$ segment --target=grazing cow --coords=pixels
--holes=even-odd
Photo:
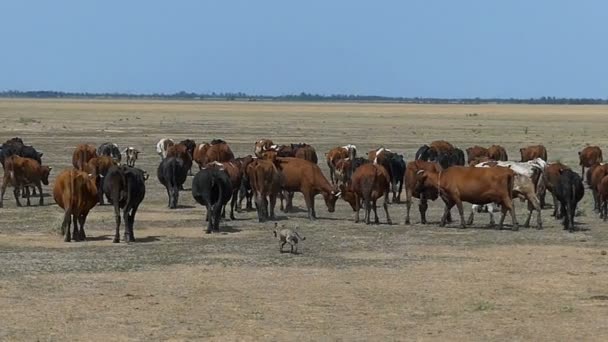
[[[6,189],[9,185],[13,187],[17,206],[22,207],[18,197],[18,191],[29,186],[35,186],[39,192],[39,205],[42,206],[44,204],[41,183],[45,185],[49,184],[48,178],[52,168],[48,166],[42,166],[35,160],[28,158],[23,158],[16,155],[12,155],[5,160],[5,171],[0,196],[0,208],[3,207],[3,200]],[[29,190],[26,190],[27,206],[31,206]]]
[[[139,155],[141,152],[135,148],[130,146],[123,151],[124,155],[125,153],[127,166],[134,167]]]
[[[485,157],[491,159],[493,159],[489,157],[489,153],[488,149],[477,145],[473,146],[466,149],[467,157],[467,162],[470,166],[473,161],[474,160]]]
[[[119,149],[118,145],[114,143],[107,142],[102,144],[97,148],[97,156],[107,156],[112,158],[118,164],[120,164],[122,156]]]
[[[560,219],[560,204],[557,197],[556,193],[556,189],[559,182],[561,174],[561,170],[569,169],[569,167],[563,164],[558,162],[549,164],[545,167],[544,174],[544,184],[547,190],[552,194],[553,200],[553,211],[552,216]]]
[[[578,152],[579,158],[579,164],[582,168],[581,175],[585,175],[585,167],[589,168],[594,165],[603,162],[602,150],[597,146],[586,146],[583,150]]]
[[[222,209],[228,202],[231,198],[232,190],[231,182],[227,173],[220,167],[212,165],[211,166],[202,168],[195,176],[192,183],[192,194],[195,200],[200,204],[206,206],[208,223],[206,233],[208,234],[214,231],[219,232],[219,225]]]
[[[103,189],[104,178],[109,170],[112,166],[119,165],[114,158],[104,155],[102,155],[91,159],[85,166],[83,171],[84,171],[95,176],[96,182],[96,187],[101,191],[98,191],[99,203],[100,205],[104,205],[103,193],[102,189]]]
[[[553,190],[560,203],[560,211],[563,221],[564,229],[570,232],[574,232],[574,218],[577,205],[584,195],[584,189],[581,177],[576,173],[570,169],[559,169],[560,176],[556,188]]]
[[[545,161],[549,160],[547,158],[547,152],[546,148],[542,145],[533,145],[535,146],[530,146],[523,148],[520,149],[521,159],[522,163],[533,159],[540,158]]]
[[[204,143],[197,146],[194,152],[194,161],[199,165],[199,169],[201,169],[206,165],[213,162],[227,162],[232,160],[235,158],[234,154],[227,143],[224,141],[219,139],[211,140],[211,143]]]
[[[262,139],[257,141],[256,140],[254,147],[254,153],[256,157],[261,158],[262,158],[262,154],[266,151],[272,148],[274,145],[273,141],[269,139]]]
[[[323,195],[325,202],[330,213],[335,212],[335,203],[340,194],[334,189],[330,183],[324,176],[319,167],[314,163],[298,158],[285,157],[287,158],[275,158],[282,175],[282,189],[289,192],[301,192],[304,197],[308,211],[308,216],[310,220],[316,219],[316,214],[314,206],[314,197],[319,193]],[[286,206],[286,211],[292,207],[290,196]]]
[[[491,145],[487,150],[487,156],[491,159],[499,161],[506,161],[508,160],[508,156],[505,148],[499,145]]]
[[[384,195],[384,201],[383,206],[386,216],[388,224],[392,224],[388,210],[388,197],[390,190],[391,183],[389,174],[384,167],[376,164],[366,164],[361,166],[353,173],[352,180],[348,185],[342,184],[340,187],[342,198],[351,205],[352,209],[356,212],[355,222],[359,223],[359,213],[361,206],[361,200],[363,200],[363,204],[365,211],[365,223],[370,225],[371,217],[371,210],[373,209],[375,217],[375,223],[379,223],[376,200]]]
[[[403,183],[405,184],[406,200],[406,211],[405,224],[410,224],[410,211],[412,203],[412,197],[418,198],[420,200],[419,207],[422,225],[427,223],[426,216],[426,212],[428,208],[428,200],[435,201],[438,197],[438,191],[434,188],[430,187],[423,189],[416,188],[417,182],[416,175],[418,171],[423,170],[433,171],[437,173],[441,172],[441,167],[437,163],[420,160],[416,160],[408,163],[407,165]],[[451,221],[451,217],[449,217],[449,221]]]
[[[608,173],[608,164],[597,164],[592,166],[589,170],[588,175],[588,184],[592,192],[593,197],[594,201],[594,211],[600,211],[600,203],[599,198],[598,187],[601,181]]]
[[[263,222],[268,219],[272,220],[276,219],[274,210],[276,203],[276,199],[281,190],[281,176],[279,171],[275,165],[271,160],[256,159],[247,165],[245,174],[250,183],[255,196],[258,218],[259,222]]]
[[[421,170],[417,172],[417,187],[421,190],[431,187],[439,191],[446,206],[441,222],[441,226],[445,226],[448,214],[451,208],[456,204],[461,218],[461,228],[465,228],[463,201],[469,202],[473,204],[481,204],[496,203],[501,205],[502,215],[499,224],[501,230],[507,211],[510,211],[514,230],[518,230],[518,225],[511,197],[515,175],[513,171],[507,168],[475,168],[455,166],[440,172]]]
[[[356,146],[351,144],[343,146],[334,148],[329,151],[326,155],[326,159],[328,167],[330,171],[330,179],[333,184],[337,184],[337,178],[335,172],[337,164],[340,161],[346,159],[354,160],[356,156]],[[347,178],[350,178],[350,175],[346,175]],[[352,170],[347,171],[352,174]]]
[[[528,201],[528,208],[529,212],[524,226],[528,228],[533,211],[537,210],[537,228],[542,229],[541,209],[540,202],[537,195],[538,184],[543,180],[543,172],[546,166],[546,162],[539,158],[537,159],[523,163],[504,161],[500,161],[486,162],[476,165],[476,167],[499,167],[508,168],[514,171],[515,175],[513,187],[513,196],[519,197]],[[474,211],[480,206],[473,204],[468,224],[471,225],[473,222]],[[490,225],[494,225],[494,221],[492,204],[488,204],[491,222]]]
[[[54,183],[53,196],[58,205],[64,210],[64,217],[62,225],[62,235],[65,235],[64,242],[70,242],[72,238],[76,241],[84,241],[86,238],[84,227],[89,211],[98,203],[97,196],[98,189],[95,184],[94,176],[78,170],[70,169],[64,171],[58,175]],[[70,227],[73,222],[73,233],[70,238]]]
[[[93,145],[83,144],[78,145],[73,153],[72,160],[72,165],[78,170],[84,171],[86,165],[89,161],[97,156],[97,150]]]
[[[188,169],[183,159],[174,157],[166,157],[160,164],[157,170],[157,176],[161,184],[163,184],[167,190],[168,200],[168,206],[171,210],[177,208],[179,194],[179,190],[183,185],[187,177]]]
[[[403,186],[403,176],[405,172],[406,166],[403,156],[393,152],[390,150],[382,147],[378,149],[368,152],[368,156],[369,160],[376,164],[382,165],[387,171],[390,177],[393,195],[392,197],[392,201],[398,203],[400,202],[400,197]]]
[[[357,157],[353,159],[348,158],[339,160],[336,164],[335,169],[335,176],[337,184],[347,184],[351,180],[352,174],[359,167],[364,164],[371,163],[371,161],[367,159],[361,157]]]
[[[129,242],[134,242],[135,240],[133,229],[134,223],[134,218],[139,206],[145,197],[145,182],[148,178],[148,174],[144,171],[140,169],[122,165],[123,166],[112,166],[107,172],[103,186],[103,192],[110,198],[113,205],[116,223],[116,227],[115,236],[113,242],[116,243],[120,242],[120,228],[121,220],[120,209],[123,209],[124,222],[125,226],[124,237],[124,241]]]
[[[159,155],[161,159],[161,161],[166,158],[167,158],[167,152],[169,148],[175,144],[173,140],[168,138],[164,138],[160,139],[156,146],[156,151]]]
[[[451,166],[465,166],[464,153],[460,148],[456,148],[445,152],[439,152],[436,161],[445,169]]]

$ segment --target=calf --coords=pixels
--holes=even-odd
[[[180,187],[182,187],[187,177],[188,170],[183,159],[174,157],[168,157],[161,162],[157,170],[157,176],[161,184],[163,184],[167,190],[168,200],[168,206],[171,210],[177,208]]]
[[[420,160],[416,160],[408,163],[405,171],[403,183],[405,184],[406,202],[406,211],[405,224],[410,224],[410,213],[412,202],[412,197],[420,199],[419,208],[422,225],[427,223],[426,216],[426,212],[428,208],[428,200],[435,201],[438,197],[438,193],[436,189],[432,187],[429,187],[422,189],[417,188],[417,181],[416,176],[418,171],[425,170],[437,173],[441,172],[441,168],[437,163]],[[451,216],[447,218],[451,222]]]
[[[581,177],[570,169],[560,169],[559,172],[560,173],[559,180],[554,190],[556,196],[560,203],[560,210],[563,221],[564,229],[570,232],[574,232],[574,218],[577,205],[584,195],[584,189]]]
[[[520,149],[521,158],[521,162],[525,162],[533,159],[540,158],[545,161],[549,160],[547,158],[547,152],[546,148],[542,145],[533,145],[535,146],[530,146],[523,148]]]
[[[219,231],[219,225],[222,209],[230,199],[232,192],[232,186],[228,174],[218,167],[204,167],[195,176],[192,183],[192,194],[195,200],[200,204],[206,206],[208,223],[206,233],[208,234],[214,231]]]
[[[308,216],[310,220],[316,219],[316,214],[314,206],[314,197],[319,193],[323,195],[325,202],[330,213],[335,212],[335,203],[339,195],[325,177],[317,165],[309,161],[298,158],[276,158],[278,167],[282,174],[282,189],[289,192],[301,192],[304,196],[308,212]],[[288,210],[292,206],[290,197],[285,209]]]
[[[365,220],[366,224],[370,224],[371,216],[371,210],[373,209],[375,216],[375,223],[379,223],[376,203],[378,198],[384,196],[384,201],[383,205],[386,215],[388,224],[392,223],[388,210],[388,196],[391,184],[389,175],[385,168],[376,164],[365,164],[358,168],[354,173],[352,177],[352,181],[347,185],[342,184],[340,187],[342,198],[351,205],[352,209],[356,212],[355,222],[359,223],[359,213],[361,205],[361,200],[363,200],[365,211]]]
[[[93,176],[78,170],[69,169],[64,171],[58,175],[54,183],[53,196],[56,202],[64,211],[64,216],[61,234],[65,236],[64,241],[69,242],[73,239],[76,241],[84,241],[86,238],[84,227],[89,211],[98,203],[97,196],[98,189],[95,184],[95,180]],[[73,233],[70,238],[70,227],[73,222]]]
[[[329,151],[326,155],[326,159],[328,167],[330,171],[330,179],[333,184],[337,184],[336,169],[337,164],[341,161],[347,159],[353,160],[356,156],[356,146],[351,144],[343,146],[334,148]],[[348,170],[349,175],[345,176],[350,179],[350,174],[352,174],[352,170]]]
[[[501,205],[502,215],[499,224],[501,230],[507,211],[510,211],[514,230],[519,230],[511,197],[515,174],[512,170],[505,168],[475,168],[456,166],[440,172],[421,170],[417,172],[417,186],[421,191],[430,187],[438,190],[446,206],[441,222],[441,226],[445,226],[448,214],[451,208],[456,204],[461,218],[461,227],[465,228],[463,201],[479,204],[497,203]]]
[[[97,153],[96,149],[93,145],[83,144],[78,145],[73,153],[72,160],[72,164],[76,169],[81,171],[85,169],[87,163],[93,158],[97,157]]]
[[[118,164],[120,164],[122,156],[119,149],[118,145],[114,143],[107,142],[102,144],[97,148],[97,156],[106,156],[110,157]]]
[[[41,184],[48,185],[49,183],[48,178],[52,168],[48,166],[42,166],[36,161],[32,159],[20,157],[16,155],[12,155],[5,160],[5,171],[0,196],[0,208],[3,207],[3,200],[6,189],[9,185],[13,187],[17,206],[22,207],[18,197],[19,190],[32,185],[36,187],[39,192],[39,204],[41,207],[44,203]],[[26,191],[27,206],[31,206],[29,191]]]
[[[86,164],[83,171],[84,171],[95,176],[96,182],[96,186],[100,191],[98,191],[98,199],[100,205],[104,205],[104,201],[103,196],[104,194],[102,190],[105,177],[109,169],[114,166],[119,164],[111,157],[103,155],[105,156],[101,156],[93,158]]]
[[[276,219],[274,210],[276,203],[276,199],[281,190],[281,176],[278,169],[272,161],[268,160],[256,159],[247,165],[246,174],[249,180],[255,196],[258,218],[259,222],[262,222],[268,219],[272,220]]]
[[[163,138],[161,139],[160,139],[156,146],[156,151],[159,155],[161,159],[161,161],[167,157],[167,152],[169,148],[175,144],[173,140],[168,138]]]
[[[125,226],[124,240],[128,242],[135,242],[133,229],[134,223],[134,218],[139,206],[145,197],[145,182],[148,178],[148,174],[143,170],[124,165],[122,166],[112,166],[107,172],[103,186],[103,192],[110,198],[113,205],[116,223],[116,227],[115,236],[113,242],[116,243],[120,242],[120,226],[121,222],[120,209],[123,209],[124,222]]]
[[[589,168],[594,165],[599,164],[603,161],[602,150],[597,146],[586,146],[583,150],[578,152],[579,158],[579,164],[582,168],[581,175],[585,175],[585,167]]]
[[[139,155],[141,152],[135,148],[130,146],[123,151],[124,155],[125,153],[127,166],[134,167]]]

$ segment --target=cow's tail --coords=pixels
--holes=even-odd
[[[294,231],[294,233],[299,239],[303,241],[306,240],[306,237],[302,237],[297,231]]]
[[[84,170],[84,168],[86,161],[86,152],[83,148],[83,150],[79,151],[80,156],[79,161],[79,168],[80,170]]]

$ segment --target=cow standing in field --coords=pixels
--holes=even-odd
[[[335,173],[337,164],[339,161],[347,159],[351,160],[355,160],[357,150],[355,145],[350,144],[344,146],[332,148],[326,155],[326,159],[328,167],[330,171],[330,179],[333,184],[337,184],[338,178]],[[352,170],[348,170],[349,174],[345,175],[348,180],[352,174]]]
[[[145,182],[148,178],[148,174],[143,170],[124,165],[122,166],[112,166],[107,172],[103,186],[103,192],[110,198],[113,205],[116,223],[116,227],[115,236],[113,242],[116,243],[120,242],[120,226],[121,222],[120,209],[123,209],[124,223],[125,227],[124,236],[124,241],[129,242],[134,242],[135,240],[133,229],[135,215],[139,207],[145,196]]]
[[[263,139],[256,141],[254,145],[254,155],[259,158],[262,158],[264,152],[265,152],[272,149],[277,147],[278,146],[274,145],[273,141],[269,139]]]
[[[554,190],[556,196],[560,203],[560,211],[563,221],[564,229],[570,232],[574,232],[574,219],[577,205],[584,195],[584,189],[581,177],[570,169],[559,169],[560,177]]]
[[[116,163],[116,164],[120,164],[122,156],[120,151],[118,145],[114,143],[107,142],[102,144],[97,148],[97,156],[107,156],[112,158]]]
[[[440,172],[421,170],[417,172],[417,188],[423,190],[430,187],[438,190],[446,206],[441,222],[441,226],[445,226],[449,211],[456,204],[461,218],[461,228],[465,228],[464,210],[462,202],[465,201],[474,204],[481,204],[496,203],[501,205],[502,213],[498,228],[502,229],[503,223],[508,210],[511,214],[513,230],[518,230],[518,225],[511,197],[515,175],[513,171],[507,168],[475,168],[456,166]]]
[[[41,158],[43,155],[43,153],[39,152],[32,146],[24,145],[23,140],[19,138],[13,138],[8,140],[0,146],[0,162],[4,168],[6,158],[15,155],[25,158],[36,160],[39,164],[43,164]]]
[[[584,177],[585,175],[585,167],[589,168],[596,164],[600,164],[603,160],[602,150],[597,146],[586,146],[583,150],[578,152],[579,158],[579,164],[581,167],[581,176]]]
[[[533,145],[535,146],[530,146],[523,148],[520,149],[521,158],[521,162],[524,162],[538,158],[540,158],[545,161],[549,160],[547,158],[547,152],[546,148],[542,145]]]
[[[427,223],[426,216],[426,212],[428,208],[428,200],[435,201],[438,197],[437,189],[432,187],[421,188],[417,187],[417,173],[422,170],[431,171],[437,173],[441,172],[442,168],[437,163],[420,160],[416,160],[408,163],[406,169],[403,182],[405,184],[406,202],[406,209],[405,224],[410,225],[410,213],[412,202],[412,197],[420,199],[419,208],[422,225]],[[449,215],[447,220],[451,222],[451,215]]]
[[[83,171],[85,169],[86,165],[89,161],[97,156],[97,150],[93,145],[83,144],[78,145],[73,153],[72,160],[72,164],[75,169]]]
[[[391,187],[393,194],[392,201],[396,203],[400,203],[400,197],[403,187],[403,179],[406,167],[406,165],[402,155],[395,153],[388,149],[382,147],[374,151],[374,150],[368,152],[368,159],[374,163],[384,167],[389,175],[391,182]]]
[[[165,159],[167,156],[167,152],[169,148],[175,144],[173,140],[168,138],[163,138],[157,143],[156,147],[156,151],[159,155],[161,159],[161,161]]]
[[[134,167],[139,155],[141,152],[135,148],[130,146],[123,151],[124,155],[125,154],[127,166]]]
[[[491,145],[487,150],[487,156],[491,159],[498,161],[506,161],[508,160],[508,156],[505,148],[499,145]]]
[[[336,164],[335,171],[336,184],[347,184],[351,179],[352,175],[356,170],[360,166],[372,162],[365,158],[357,157],[353,159],[348,158],[339,160]]]
[[[452,166],[465,166],[464,153],[459,147],[454,149],[447,152],[440,152],[435,160],[442,166],[442,168],[446,169]]]
[[[41,207],[44,203],[41,184],[49,185],[48,177],[52,168],[48,166],[42,166],[36,161],[32,159],[20,157],[16,155],[12,155],[5,160],[4,176],[0,196],[0,208],[3,207],[3,200],[6,189],[10,184],[14,189],[14,194],[17,206],[21,207],[18,194],[19,190],[27,188],[29,186],[35,186],[39,192],[39,204]],[[29,190],[25,190],[27,202],[27,206],[31,206]]]
[[[604,221],[604,222],[608,221],[608,176],[604,176],[597,187],[597,189],[599,197],[600,216]]]
[[[288,157],[297,158],[309,161],[315,164],[319,163],[315,148],[310,145],[305,143],[296,144],[273,146],[266,151],[276,151],[278,157]]]
[[[167,190],[168,200],[168,206],[171,210],[177,208],[179,195],[179,190],[183,185],[187,177],[188,169],[183,159],[174,157],[168,157],[161,162],[157,170],[157,176],[161,184],[163,184]]]
[[[388,198],[391,184],[389,175],[385,168],[380,165],[374,164],[365,164],[360,167],[354,172],[351,182],[347,185],[342,184],[340,187],[342,198],[351,205],[352,209],[356,212],[355,222],[358,223],[360,218],[359,213],[361,206],[361,201],[363,201],[365,212],[365,223],[370,225],[371,215],[372,208],[375,216],[375,223],[378,224],[379,220],[377,212],[377,200],[384,195],[383,207],[386,215],[388,225],[392,224],[388,210]]]
[[[214,231],[219,231],[219,225],[221,217],[222,208],[227,204],[231,197],[232,191],[231,183],[228,175],[221,167],[213,166],[202,168],[194,177],[192,185],[192,193],[195,200],[200,204],[205,206],[207,210],[207,221],[208,221],[206,233],[208,234]]]
[[[557,197],[556,193],[556,189],[560,180],[561,170],[570,169],[569,167],[558,162],[556,163],[547,164],[544,171],[544,182],[546,189],[552,194],[553,200],[553,211],[552,216],[560,219],[560,203]]]
[[[429,161],[433,162],[436,161],[440,153],[448,153],[454,150],[454,146],[450,143],[446,141],[442,140],[433,141],[430,145],[424,145],[420,147],[416,153],[415,158],[416,160]]]
[[[93,176],[78,170],[69,169],[64,171],[57,176],[54,186],[53,195],[56,202],[64,211],[64,217],[62,225],[62,235],[65,235],[64,241],[69,243],[72,239],[76,241],[84,241],[86,237],[84,226],[89,212],[97,203],[98,190],[95,184],[95,180]],[[73,233],[70,238],[70,227],[73,223]]]
[[[246,210],[253,209],[253,205],[252,200],[254,195],[252,190],[250,181],[248,177],[247,170],[248,165],[258,159],[250,155],[243,157],[235,158],[232,162],[238,163],[242,173],[241,186],[239,190],[239,195],[236,210],[238,212],[240,212],[242,207],[242,201],[246,198]]]
[[[467,158],[467,162],[470,166],[473,161],[482,158],[486,157],[484,158],[493,159],[489,157],[489,152],[487,148],[480,146],[476,145],[466,149]]]
[[[236,158],[235,157],[234,154],[227,143],[220,139],[214,139],[209,143],[205,143],[198,145],[194,151],[194,161],[199,165],[199,169],[201,169],[206,165],[213,162],[228,162]]]
[[[103,193],[104,192],[100,190],[103,188],[104,179],[109,169],[113,166],[118,165],[118,164],[114,158],[105,155],[93,158],[85,165],[83,172],[84,171],[94,176],[96,181],[96,187],[101,191],[98,191],[98,199],[100,205],[104,205]]]
[[[604,177],[608,175],[608,164],[595,164],[589,168],[587,175],[588,184],[592,192],[594,203],[594,211],[600,211],[600,202],[599,198],[598,187],[601,181]]]
[[[269,219],[272,220],[276,219],[275,214],[275,210],[276,200],[281,190],[281,176],[274,162],[271,160],[256,159],[247,165],[245,172],[246,177],[249,181],[255,196],[256,205],[259,223]]]

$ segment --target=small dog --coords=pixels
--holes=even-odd
[[[298,253],[297,249],[297,245],[300,240],[304,241],[306,238],[299,235],[297,231],[297,225],[296,230],[292,230],[287,228],[282,229],[277,233],[277,227],[278,225],[275,221],[274,231],[273,229],[274,237],[279,239],[280,247],[280,252],[283,253],[283,248],[285,244],[290,244],[290,253],[294,254]]]

